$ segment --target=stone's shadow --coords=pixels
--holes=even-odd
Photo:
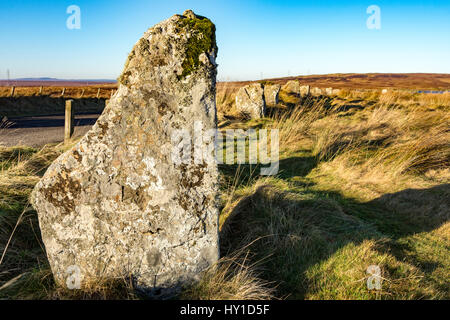
[[[399,192],[384,195],[364,204],[368,207],[380,208],[376,213],[368,214],[367,218],[376,223],[377,227],[381,232],[390,234],[395,239],[409,235],[422,232],[428,232],[437,228],[450,219],[450,184],[443,184],[427,189],[406,189]]]
[[[251,184],[261,177],[260,172],[261,168],[269,167],[269,164],[235,164],[231,165],[223,164],[219,164],[219,169],[222,174],[222,178],[226,181],[222,181],[222,185],[227,185],[234,184],[238,186],[241,185]],[[317,159],[314,157],[299,157],[295,156],[295,157],[284,158],[279,161],[279,172],[274,176],[284,179],[288,179],[299,176],[303,177],[309,174],[317,165]]]
[[[375,250],[381,253],[389,253],[400,261],[408,261],[426,273],[441,265],[434,263],[420,263],[407,255],[408,247],[398,245],[395,240],[422,232],[429,232],[438,228],[450,220],[450,184],[445,184],[426,189],[409,189],[391,194],[387,194],[368,202],[361,202],[355,199],[345,197],[336,192],[326,192],[309,189],[307,184],[299,183],[298,187],[305,187],[304,192],[281,190],[270,184],[259,186],[251,195],[243,197],[228,214],[220,232],[221,256],[246,248],[250,253],[251,263],[259,261],[258,266],[261,271],[261,277],[278,285],[277,289],[280,296],[288,295],[292,298],[304,298],[310,284],[304,273],[311,267],[327,260],[337,251],[350,244],[358,245],[367,240],[378,240],[388,237],[388,241],[376,246]],[[280,177],[286,179],[306,176],[315,166],[315,160],[294,157],[280,161]],[[225,175],[231,174],[232,168],[220,168]]]
[[[279,165],[280,170],[277,176],[283,179],[289,179],[295,177],[305,177],[317,166],[318,162],[316,157],[309,156],[307,157],[291,157],[280,160]]]

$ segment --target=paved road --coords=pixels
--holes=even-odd
[[[12,146],[21,145],[35,147],[39,147],[49,143],[57,143],[64,140],[64,116],[44,116],[40,117],[25,117],[8,119],[7,123],[1,122],[0,125],[0,145],[7,146]],[[74,137],[79,137],[84,135],[93,125],[99,116],[99,114],[91,114],[89,115],[76,115],[75,120]]]

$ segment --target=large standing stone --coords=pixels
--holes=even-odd
[[[289,80],[282,88],[282,90],[288,93],[300,94],[300,84],[298,80]]]
[[[58,283],[65,284],[69,275],[73,277],[79,271],[82,284],[99,278],[131,277],[139,287],[154,295],[173,293],[181,285],[198,278],[199,273],[218,259],[218,209],[216,200],[218,175],[217,164],[213,161],[177,163],[172,159],[173,137],[182,130],[194,137],[194,120],[204,128],[195,127],[199,134],[216,127],[215,89],[217,48],[215,38],[215,26],[206,18],[194,15],[193,11],[187,11],[182,15],[175,15],[149,29],[132,49],[119,80],[119,88],[92,129],[71,149],[58,158],[50,167],[33,191],[32,202],[38,213],[43,239],[54,276]]]
[[[249,115],[253,119],[257,119],[261,118],[265,116],[265,111],[266,107],[264,95],[264,89],[261,83],[253,83],[240,88],[236,95],[236,107],[237,111]]]
[[[269,105],[273,106],[278,104],[279,91],[280,91],[281,86],[278,84],[267,84],[265,85],[264,86],[264,97],[267,105]]]

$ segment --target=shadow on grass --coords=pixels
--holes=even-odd
[[[252,184],[261,177],[260,174],[262,168],[269,167],[269,165],[264,165],[258,164],[254,165],[248,164],[236,164],[232,165],[220,164],[219,169],[222,174],[222,178],[224,181],[220,184],[226,188],[231,184],[239,186]],[[309,172],[315,168],[317,164],[317,158],[310,156],[295,156],[279,160],[279,170],[277,177],[284,179],[288,179],[301,176],[303,177],[309,174]]]
[[[311,286],[310,280],[305,275],[309,268],[327,260],[339,250],[350,244],[357,246],[367,240],[385,240],[375,250],[382,254],[390,254],[400,261],[407,261],[425,273],[431,272],[440,265],[436,263],[422,263],[407,256],[407,247],[398,244],[396,240],[415,234],[434,230],[450,220],[450,184],[445,184],[427,189],[409,189],[386,195],[369,202],[361,202],[351,198],[347,198],[336,192],[317,191],[306,184],[301,185],[302,190],[282,189],[270,183],[256,186],[252,194],[241,199],[232,209],[221,229],[221,254],[226,255],[251,243],[249,247],[252,262],[258,261],[263,280],[272,281],[278,284],[278,296],[299,299],[304,298]],[[306,176],[315,166],[315,158],[294,158],[283,159],[280,163],[280,178],[287,179]],[[236,170],[232,166],[220,168],[225,176]],[[434,287],[442,290],[446,289],[435,282]],[[389,270],[395,274],[399,270]],[[254,182],[258,177],[252,177]]]

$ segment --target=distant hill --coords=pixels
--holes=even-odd
[[[12,79],[9,81],[61,81],[61,79],[54,78],[48,77],[43,77],[39,78],[20,78]]]
[[[283,84],[290,80],[299,80],[301,84],[323,88],[330,87],[342,89],[376,89],[389,88],[406,89],[429,90],[450,90],[450,74],[426,73],[368,73],[364,74],[348,73],[341,73],[337,74],[311,75],[265,79],[257,81],[268,81]],[[78,87],[105,85],[109,86],[116,86],[116,80],[108,79],[61,79],[45,77],[39,78],[24,78],[9,80],[0,80],[0,86],[34,87],[39,86]],[[233,87],[239,87],[254,81],[239,81],[235,82],[218,82],[218,88],[225,86],[230,88]]]
[[[305,76],[297,76],[259,80],[260,81],[266,81],[283,84],[290,80],[298,80],[303,85],[308,85],[322,88],[331,87],[341,89],[379,89],[386,88],[436,90],[450,90],[450,74],[424,73],[371,73],[361,74],[351,73],[345,74],[340,74],[311,75]],[[247,83],[257,81],[240,81],[238,82],[223,82],[219,84],[220,86],[239,87]]]
[[[38,78],[21,78],[6,80],[0,80],[0,86],[15,86],[22,87],[45,86],[65,86],[69,87],[74,86],[84,86],[104,84],[112,84],[116,83],[116,80],[108,79],[62,79],[47,77],[40,77]]]

